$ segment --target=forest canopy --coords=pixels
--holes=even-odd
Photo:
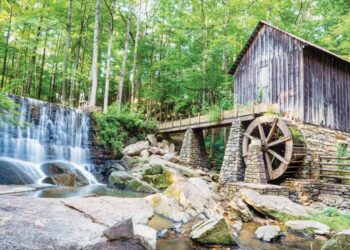
[[[153,117],[195,114],[208,111],[214,107],[224,109],[232,108],[232,76],[228,74],[228,70],[244,45],[259,20],[265,20],[285,30],[328,49],[350,60],[350,0],[344,0],[160,0],[0,0],[0,91],[77,107],[80,100],[87,100],[90,105],[103,106],[106,112],[108,105],[115,103],[132,107]]]

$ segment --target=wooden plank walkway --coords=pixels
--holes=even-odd
[[[194,117],[189,117],[185,119],[174,120],[162,122],[158,123],[157,127],[158,129],[158,133],[171,133],[184,131],[190,128],[196,129],[199,128],[204,129],[208,128],[217,127],[229,126],[234,120],[238,120],[245,121],[253,120],[255,116],[265,113],[280,113],[279,104],[253,104],[249,106],[244,106],[236,107],[235,109],[221,112],[221,118],[217,121],[210,121],[209,114],[196,116]]]

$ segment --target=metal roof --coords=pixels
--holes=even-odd
[[[307,46],[309,46],[323,52],[332,56],[346,63],[350,64],[350,61],[349,61],[330,51],[317,45],[312,43],[292,34],[285,31],[277,27],[272,25],[269,23],[265,21],[259,21],[258,25],[256,27],[240,53],[234,63],[229,72],[230,74],[234,74],[239,64],[243,58],[245,54],[255,39],[261,28],[266,25],[283,33],[297,40]]]

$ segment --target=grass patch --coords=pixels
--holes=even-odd
[[[337,230],[337,231],[341,230],[348,229],[350,228],[350,213],[348,212],[343,212],[335,208],[326,208],[328,209],[324,209],[317,213],[312,215],[308,219],[320,222],[321,223],[328,225],[332,230]]]

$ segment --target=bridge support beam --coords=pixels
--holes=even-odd
[[[180,153],[180,157],[182,161],[195,168],[206,168],[210,167],[210,163],[208,160],[207,155],[205,150],[205,146],[203,134],[202,130],[199,129],[195,130],[191,128],[190,128],[186,130]]]
[[[244,174],[245,172],[243,159],[242,154],[242,145],[244,129],[241,121],[237,120],[232,123],[232,126],[230,132],[228,141],[226,147],[224,158],[220,173],[219,182],[222,185],[244,180]]]

